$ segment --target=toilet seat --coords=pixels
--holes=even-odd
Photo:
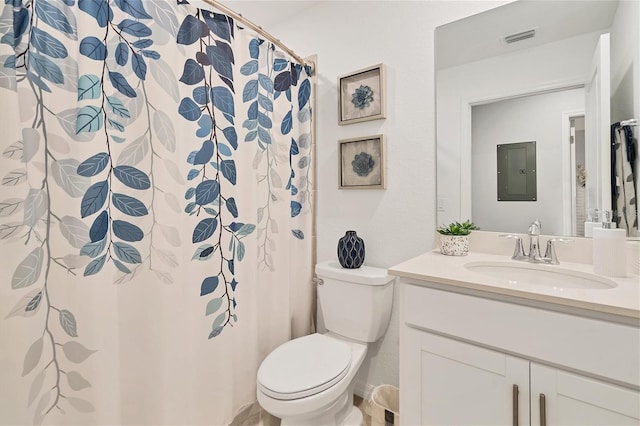
[[[316,333],[289,341],[277,348],[267,356],[261,365],[258,372],[258,387],[266,395],[275,399],[284,400],[292,400],[314,395],[333,386],[345,377],[351,364],[351,350],[348,344],[337,339]]]

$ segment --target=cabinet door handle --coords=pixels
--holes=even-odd
[[[512,413],[513,416],[512,421],[512,425],[514,426],[518,426],[519,413],[518,412],[518,396],[519,392],[518,387],[515,383],[512,389],[512,408],[513,406]]]
[[[540,394],[539,396],[540,416],[540,424],[541,426],[545,426],[547,425],[546,418],[546,398],[544,394]]]

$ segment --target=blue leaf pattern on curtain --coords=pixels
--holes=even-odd
[[[241,66],[240,73],[248,78],[243,90],[243,102],[249,104],[247,115],[241,126],[246,129],[245,142],[256,142],[259,148],[254,159],[254,168],[260,170],[259,181],[266,189],[264,203],[258,210],[258,228],[260,232],[260,259],[265,268],[273,270],[270,251],[275,249],[269,234],[279,233],[277,223],[271,216],[271,205],[280,200],[272,189],[284,187],[291,192],[291,217],[297,216],[305,205],[311,205],[311,192],[310,177],[307,170],[310,165],[311,139],[310,125],[307,132],[301,134],[298,142],[292,138],[288,156],[290,174],[285,187],[278,171],[278,162],[282,160],[272,146],[273,119],[274,104],[284,91],[290,104],[292,90],[298,90],[298,108],[295,123],[309,123],[311,119],[311,107],[309,103],[311,94],[310,69],[270,55],[273,50],[271,44],[265,47],[262,40],[255,38],[249,44],[250,60]],[[283,135],[289,134],[294,126],[293,105],[291,107],[276,128]],[[272,77],[259,72],[261,55],[272,62],[271,73],[291,69],[275,75],[276,83]],[[291,229],[292,236],[301,240],[305,238],[303,230]],[[301,74],[305,75],[298,88],[298,78]],[[296,161],[296,155],[301,158]]]
[[[11,288],[25,292],[7,317],[44,315],[42,334],[35,336],[24,357],[22,376],[38,370],[29,392],[29,405],[36,402],[34,423],[41,423],[54,409],[61,410],[61,403],[83,413],[95,410],[92,402],[72,395],[90,386],[91,378],[71,369],[73,364],[82,364],[95,352],[79,340],[89,332],[77,320],[73,306],[62,306],[52,287],[54,269],[89,282],[102,275],[115,284],[125,284],[148,272],[165,284],[172,284],[179,275],[177,268],[188,269],[171,249],[185,247],[192,262],[207,262],[205,275],[190,274],[185,285],[198,286],[209,326],[207,337],[212,340],[241,319],[237,308],[238,268],[249,251],[256,254],[262,269],[274,271],[273,254],[278,248],[273,235],[280,233],[275,207],[286,204],[291,218],[311,213],[311,69],[289,62],[273,45],[258,38],[246,38],[246,46],[236,39],[238,29],[230,17],[188,5],[157,0],[36,0],[28,2],[6,0],[0,15],[0,89],[29,94],[33,114],[28,125],[22,116],[22,139],[3,145],[3,156],[15,166],[3,172],[2,188],[12,188],[10,197],[0,196],[0,244],[18,242],[28,249],[12,271]],[[192,221],[188,235],[163,219],[166,208]],[[166,62],[156,45],[170,43],[184,55],[182,65]],[[258,202],[252,201],[233,188],[253,179],[258,186]],[[253,158],[253,170],[240,169],[238,161],[241,148]],[[290,239],[305,240],[304,227],[291,220]],[[77,102],[61,108],[53,99],[64,94]],[[155,91],[175,103],[156,102]],[[250,59],[236,64],[239,50]],[[178,137],[177,125],[192,133]],[[186,158],[175,155],[186,148]]]
[[[187,162],[194,167],[188,172],[187,179],[198,181],[197,185],[189,189],[185,195],[187,203],[184,211],[190,215],[209,216],[196,223],[191,242],[198,245],[192,259],[212,262],[215,275],[206,276],[202,281],[200,296],[209,296],[221,283],[225,291],[222,295],[208,301],[205,314],[214,316],[209,335],[209,339],[219,336],[224,328],[238,320],[235,310],[237,304],[234,294],[236,284],[234,264],[243,260],[246,245],[242,240],[253,232],[255,225],[233,222],[234,218],[238,217],[238,208],[234,198],[226,195],[226,188],[237,183],[237,172],[232,153],[238,148],[234,127],[223,127],[222,116],[230,125],[234,125],[235,113],[233,86],[234,55],[231,47],[233,22],[230,18],[201,9],[195,9],[192,14],[187,15],[182,22],[177,38],[178,44],[193,45],[198,41],[195,59],[189,58],[185,61],[181,82],[186,85],[195,86],[190,97],[183,98],[180,103],[179,114],[189,121],[197,121],[196,138],[205,138],[200,147],[189,155]],[[230,214],[224,214],[224,205]]]

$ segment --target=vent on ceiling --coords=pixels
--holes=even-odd
[[[507,44],[512,43],[518,42],[524,40],[534,37],[536,33],[536,29],[531,29],[529,30],[524,31],[517,33],[512,34],[504,36],[504,40]]]

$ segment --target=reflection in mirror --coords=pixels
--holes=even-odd
[[[610,123],[640,116],[640,1],[517,1],[474,16],[439,27],[436,32],[437,156],[438,200],[438,223],[446,223],[470,217],[483,230],[505,232],[525,232],[529,223],[537,217],[542,223],[544,234],[582,236],[589,209],[611,209],[610,162]],[[537,196],[535,201],[498,201],[497,145],[536,141]],[[505,42],[506,36],[515,34],[521,40],[514,43]]]
[[[571,202],[572,194],[563,192],[577,189],[575,177],[569,180],[570,185],[561,185],[564,169],[575,170],[575,166],[571,164],[571,149],[562,150],[563,145],[567,148],[575,146],[569,143],[563,144],[559,143],[563,133],[570,137],[570,120],[576,116],[583,115],[585,94],[583,87],[521,97],[472,106],[471,158],[472,180],[471,188],[473,220],[482,223],[481,228],[499,230],[503,232],[524,232],[533,218],[537,218],[544,226],[544,232],[554,235],[574,234],[570,230],[575,212],[559,200]],[[536,141],[535,163],[536,169],[519,173],[537,182],[536,199],[520,197],[514,200],[500,197],[499,175],[495,172],[499,159],[497,145],[511,145],[527,141]],[[577,192],[580,202],[584,205],[584,186]],[[511,186],[517,186],[516,180]]]

